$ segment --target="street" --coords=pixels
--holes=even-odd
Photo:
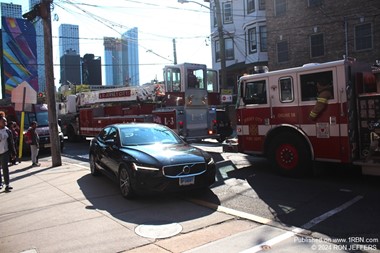
[[[380,194],[379,177],[360,176],[356,170],[330,164],[318,164],[318,175],[301,178],[287,178],[276,174],[265,159],[236,153],[223,153],[221,145],[211,140],[192,144],[211,153],[217,163],[217,181],[206,194],[174,194],[162,196],[143,196],[133,200],[125,200],[119,194],[117,184],[103,176],[95,178],[90,175],[88,161],[88,142],[67,143],[62,155],[65,166],[61,168],[49,168],[50,157],[48,152],[44,152],[40,159],[42,166],[38,168],[30,168],[22,161],[20,169],[11,168],[11,179],[15,188],[11,194],[0,194],[0,252],[22,252],[26,250],[33,252],[226,252],[257,252],[261,251],[282,252],[380,252],[380,218]]]

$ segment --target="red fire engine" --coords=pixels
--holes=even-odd
[[[68,135],[69,139],[76,139],[79,137],[95,136],[101,129],[107,125],[115,123],[138,122],[154,122],[165,125],[174,130],[180,135],[189,140],[208,138],[217,138],[216,108],[209,105],[209,95],[208,88],[213,89],[219,85],[210,83],[210,78],[207,78],[208,73],[206,65],[200,64],[183,63],[178,65],[168,66],[164,67],[164,84],[150,84],[141,86],[129,87],[121,87],[80,93],[75,96],[69,96],[67,104],[67,115],[60,115],[64,131]]]
[[[288,175],[297,175],[305,173],[311,170],[313,161],[325,161],[361,165],[363,174],[380,175],[380,150],[378,144],[380,129],[380,78],[379,71],[373,71],[370,64],[361,64],[352,59],[347,59],[319,64],[307,64],[300,67],[240,77],[237,110],[238,151],[251,154],[264,154],[281,173]]]

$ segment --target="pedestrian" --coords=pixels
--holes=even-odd
[[[17,153],[18,147],[18,142],[19,140],[18,136],[19,128],[16,122],[12,121],[10,124],[10,129],[13,135],[14,142],[16,151]],[[17,162],[17,156],[14,156],[14,157],[10,159],[12,165],[15,165]]]
[[[6,127],[6,118],[2,116],[0,116],[0,162],[1,166],[0,175],[0,189],[2,189],[2,181],[1,170],[3,171],[5,187],[5,192],[6,190],[8,192],[14,188],[10,186],[9,172],[9,168],[8,166],[10,155],[12,158],[16,156],[16,151],[15,149],[13,136],[11,130]]]
[[[41,166],[39,165],[37,156],[38,158],[39,148],[39,136],[36,130],[36,129],[38,125],[36,121],[33,121],[31,124],[29,129],[28,130],[28,135],[31,140],[30,143],[31,154],[32,166]]]

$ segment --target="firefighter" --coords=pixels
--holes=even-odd
[[[317,102],[311,111],[308,117],[312,120],[316,120],[318,117],[323,111],[327,106],[328,102],[328,100],[332,98],[332,94],[331,87],[327,81],[321,81],[317,82],[317,91],[318,95],[317,98]]]

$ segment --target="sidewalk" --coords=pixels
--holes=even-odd
[[[51,161],[41,160],[41,167],[31,167],[29,161],[10,167],[12,192],[5,193],[3,189],[0,193],[0,252],[126,252],[130,250],[134,252],[182,252],[234,234],[254,228],[258,225],[250,221],[238,220],[233,216],[209,209],[172,196],[142,197],[131,201],[123,199],[119,193],[117,184],[105,177],[94,177],[90,175],[88,166],[65,162],[59,167],[51,168]],[[173,232],[173,236],[169,238],[164,238],[167,232]],[[163,235],[162,239],[157,238]]]

